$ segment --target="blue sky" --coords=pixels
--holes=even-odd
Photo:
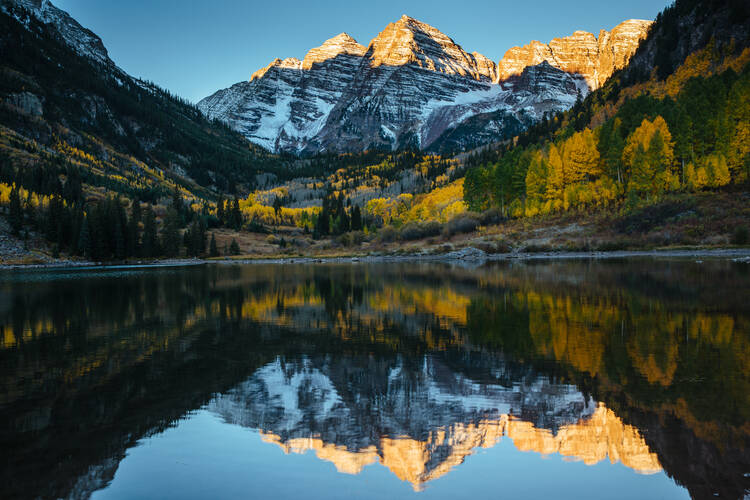
[[[478,51],[497,62],[511,46],[524,44],[534,39],[546,42],[557,36],[564,36],[580,28],[597,34],[601,28],[610,29],[623,20],[633,18],[652,19],[671,1],[665,0],[582,0],[563,2],[556,0],[415,0],[371,0],[366,2],[355,0],[264,1],[222,0],[201,1],[187,0],[51,0],[54,4],[72,14],[81,24],[95,32],[102,38],[114,61],[132,75],[151,80],[175,93],[195,102],[219,89],[249,78],[254,71],[266,65],[274,58],[303,57],[308,50],[341,32],[347,32],[365,46],[387,25],[405,14],[437,27],[469,52]]]

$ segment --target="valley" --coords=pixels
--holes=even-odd
[[[0,258],[5,265],[232,257],[259,258],[384,254],[433,255],[473,249],[490,254],[503,253],[740,248],[748,244],[749,215],[747,207],[750,160],[748,120],[748,17],[737,16],[720,2],[702,14],[704,26],[729,25],[704,42],[675,35],[672,27],[694,15],[695,3],[683,0],[652,22],[631,20],[594,35],[586,32],[510,48],[498,64],[476,52],[469,53],[436,28],[406,16],[390,24],[365,47],[344,32],[309,51],[303,59],[276,59],[245,81],[207,97],[195,106],[150,83],[129,76],[111,60],[101,40],[48,1],[3,1],[4,47],[26,46],[38,56],[3,59],[0,114],[0,206],[8,223],[0,228],[7,250]],[[661,49],[676,43],[666,76],[659,76],[666,64]],[[59,76],[57,60],[69,67]]]

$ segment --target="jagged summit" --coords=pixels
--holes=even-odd
[[[468,76],[476,80],[491,80],[494,73],[494,63],[488,64],[488,59],[480,55],[481,63],[478,63],[476,56],[467,53],[449,37],[437,29],[408,16],[404,15],[397,21],[390,24],[375,38],[371,42],[367,53],[371,66],[376,67],[382,65],[399,66],[409,64],[413,64],[419,67],[442,73]]]
[[[264,76],[267,72],[273,68],[290,69],[294,70],[298,70],[302,68],[302,61],[293,57],[283,59],[277,58],[270,63],[266,67],[262,68],[251,75],[250,81],[258,79]]]
[[[346,33],[342,33],[327,40],[320,46],[312,49],[308,52],[302,61],[294,57],[285,58],[285,59],[276,58],[265,67],[258,70],[251,75],[250,81],[253,81],[264,76],[271,68],[277,68],[295,70],[311,70],[313,66],[335,58],[342,55],[362,57],[366,51],[366,48],[360,44],[352,37]]]
[[[313,65],[336,57],[342,55],[352,55],[360,57],[366,52],[366,48],[360,44],[352,37],[345,32],[327,40],[320,46],[309,51],[306,55],[302,63],[302,69],[311,69]]]

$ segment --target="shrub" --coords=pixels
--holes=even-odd
[[[424,223],[411,222],[402,227],[399,235],[401,239],[407,241],[420,239],[439,235],[441,231],[441,225],[437,222],[432,221]]]
[[[502,239],[498,239],[496,242],[497,253],[509,253],[513,252],[513,247],[506,241]]]
[[[747,226],[738,226],[734,231],[732,235],[731,242],[736,245],[747,245],[750,240],[750,235]]]
[[[479,221],[475,215],[471,214],[464,214],[454,218],[445,225],[443,229],[443,234],[449,237],[458,234],[473,232],[479,225]]]
[[[473,244],[472,246],[488,254],[510,253],[512,250],[508,245],[501,241],[480,241]]]
[[[543,244],[532,244],[525,246],[522,250],[523,253],[543,253],[552,252],[553,248],[549,245]]]
[[[262,234],[270,234],[271,231],[267,228],[261,223],[253,220],[245,225],[245,229],[249,232],[257,233]]]
[[[350,233],[344,233],[338,237],[338,243],[342,245],[343,246],[351,246],[353,242],[352,234]]]
[[[497,224],[505,221],[506,219],[501,213],[499,209],[495,208],[491,208],[483,212],[482,213],[479,218],[482,225],[488,225]]]
[[[351,233],[350,232],[353,244],[357,245],[361,245],[363,242],[367,240],[367,235],[362,231],[353,231]]]
[[[616,231],[620,233],[630,234],[635,233],[645,233],[653,229],[671,219],[676,219],[689,214],[695,215],[694,207],[691,201],[673,201],[669,200],[663,202],[643,207],[639,209],[634,209],[630,214],[625,216],[614,222],[613,226]]]
[[[382,227],[378,233],[378,239],[382,242],[391,242],[397,239],[398,233],[396,229],[391,226]]]

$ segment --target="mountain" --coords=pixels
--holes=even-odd
[[[220,91],[200,101],[197,107],[209,117],[222,120],[253,142],[270,150],[306,153],[345,151],[349,152],[375,148],[390,150],[411,147],[438,151],[464,149],[515,135],[547,114],[569,109],[579,97],[600,86],[614,71],[623,67],[647,33],[650,22],[633,20],[622,23],[610,32],[601,31],[598,39],[592,34],[578,31],[571,37],[553,40],[548,46],[536,41],[526,47],[510,49],[499,65],[477,52],[469,53],[436,28],[406,16],[386,27],[366,48],[344,33],[311,50],[304,59],[276,59],[267,67],[254,73],[250,80]]]
[[[350,84],[366,50],[347,34],[342,33],[309,52],[302,62],[296,58],[276,59],[264,68],[255,72],[249,82],[242,82],[202,100],[198,107],[209,117],[235,117],[226,120],[232,127],[257,143],[271,150],[298,150],[305,146],[299,138],[315,136],[323,126],[330,112],[340,99],[345,88]]]
[[[0,183],[15,184],[39,196],[62,195],[69,204],[113,192],[152,203],[178,189],[194,199],[212,199],[212,189],[227,191],[250,189],[259,171],[272,171],[281,163],[223,124],[206,119],[196,107],[151,83],[130,76],[112,61],[101,39],[47,0],[0,0],[0,130]],[[83,185],[83,196],[69,197],[70,178]]]

